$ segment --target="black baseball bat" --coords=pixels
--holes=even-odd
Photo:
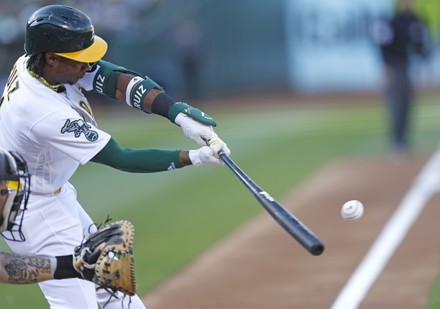
[[[288,211],[279,203],[265,191],[258,186],[251,178],[246,175],[230,157],[223,153],[219,153],[220,158],[251,192],[270,215],[295,239],[308,251],[313,255],[317,256],[323,253],[324,249],[324,245],[318,237],[312,232],[298,219]]]

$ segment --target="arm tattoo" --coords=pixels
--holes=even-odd
[[[7,277],[6,279],[8,283],[17,284],[26,284],[35,283],[39,282],[43,280],[51,279],[51,265],[49,257],[38,256],[30,257],[25,257],[13,254],[7,254],[3,256],[5,257],[4,267]]]

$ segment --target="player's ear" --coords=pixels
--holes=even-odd
[[[56,61],[57,61],[57,55],[53,54],[55,53],[46,52],[45,56],[46,64],[48,64],[50,66],[54,66]]]

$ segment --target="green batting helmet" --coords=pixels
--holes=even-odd
[[[107,50],[107,43],[101,38],[95,35],[93,26],[90,18],[85,14],[77,9],[62,5],[49,5],[39,9],[32,14],[27,22],[25,40],[25,50],[28,55],[34,55],[41,52],[52,52],[64,57],[81,62],[95,62],[102,58]]]

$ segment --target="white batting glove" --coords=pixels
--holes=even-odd
[[[196,150],[190,150],[189,153],[189,157],[193,165],[198,166],[198,165],[207,164],[217,164],[219,165],[224,164],[217,156],[216,158],[214,151],[208,146],[204,146]]]
[[[181,127],[185,136],[194,141],[199,145],[203,146],[207,144],[205,141],[214,138],[216,135],[213,130],[212,126],[205,125],[182,113],[179,113],[175,119],[175,123]]]
[[[224,142],[215,134],[215,137],[211,138],[208,142],[208,144],[213,151],[215,156],[218,158],[219,158],[219,153],[222,152],[229,156],[231,152],[230,150]]]
[[[227,146],[218,136],[214,131],[212,126],[205,125],[182,113],[179,113],[175,119],[175,123],[181,127],[185,136],[194,141],[199,145],[203,146],[208,144],[211,148],[217,158],[220,151],[224,152],[225,154],[229,156],[231,152]]]

